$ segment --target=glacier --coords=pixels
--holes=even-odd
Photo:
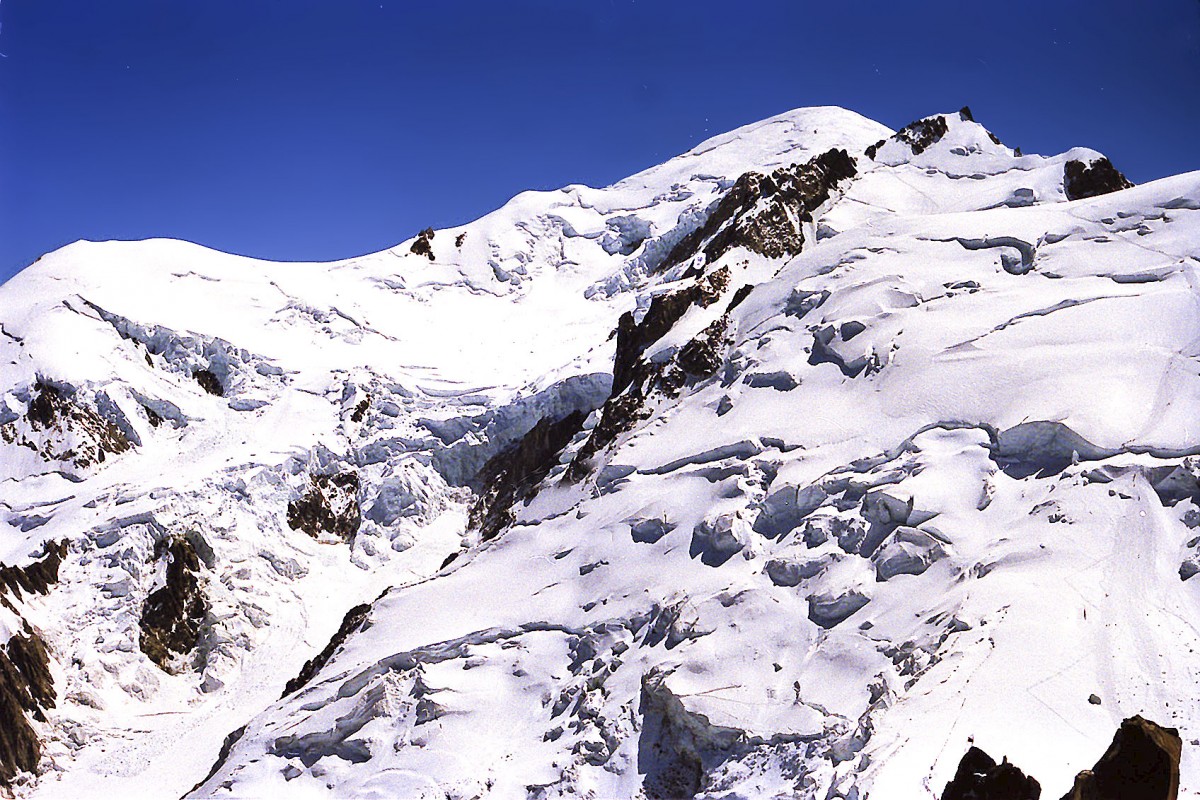
[[[381,253],[330,263],[270,263],[175,241],[77,243],[47,255],[0,287],[0,709],[0,783],[18,797],[418,797],[940,798],[970,746],[1019,766],[1058,798],[1103,752],[1123,721],[1138,715],[1179,731],[1181,797],[1200,792],[1200,581],[1200,207],[1200,171],[1133,186],[1094,149],[1043,157],[1011,150],[963,109],[892,130],[843,108],[802,108],[722,135],[612,186],[523,193],[476,222],[421,234]]]

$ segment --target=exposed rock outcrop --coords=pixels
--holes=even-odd
[[[728,316],[723,315],[708,326],[681,348],[675,358],[675,362],[687,375],[699,378],[712,376],[725,361],[725,349],[728,344],[727,332],[729,323]]]
[[[191,791],[195,792],[205,783],[215,775],[226,762],[233,748],[244,735],[247,726],[243,725],[228,734],[223,741],[216,760],[204,778],[193,786]]]
[[[660,339],[693,307],[707,308],[717,302],[729,286],[730,272],[726,266],[703,276],[684,288],[654,296],[641,321],[635,324],[633,313],[627,312],[620,317],[616,334],[616,349],[614,360],[612,395],[617,395],[632,384],[639,359],[648,347]]]
[[[139,643],[141,650],[162,669],[171,672],[175,670],[174,662],[176,657],[186,655],[195,649],[209,605],[201,589],[199,578],[200,560],[194,545],[185,537],[175,537],[159,543],[156,558],[166,558],[165,585],[151,593],[146,599],[139,623],[141,633]]]
[[[425,256],[431,261],[435,260],[431,243],[435,236],[435,233],[432,228],[426,228],[420,232],[412,244],[410,250],[413,254]],[[457,241],[457,245],[461,246],[462,241],[461,236]]]
[[[728,288],[731,274],[727,266],[700,275],[695,282],[683,288],[655,296],[640,322],[628,311],[617,324],[612,393],[601,412],[602,417],[568,469],[567,479],[579,480],[587,473],[589,459],[644,417],[647,398],[655,389],[673,397],[689,378],[710,377],[723,364],[728,324],[728,312],[683,346],[671,360],[663,364],[648,364],[641,358],[647,349],[665,335],[693,306],[707,307],[719,301]],[[704,263],[711,263],[737,245],[774,259],[799,253],[804,243],[803,224],[812,221],[812,212],[828,201],[835,184],[856,174],[855,160],[843,150],[833,149],[804,163],[778,169],[768,175],[755,172],[745,173],[717,203],[704,224],[679,241],[659,266],[662,271],[704,253]],[[730,309],[744,298],[752,287],[742,287],[730,304]]]
[[[68,550],[68,543],[64,541],[46,543],[44,554],[40,559],[25,567],[17,567],[0,564],[0,602],[10,605],[3,596],[6,591],[18,600],[22,600],[22,593],[47,594],[50,587],[58,581],[59,567]]]
[[[1179,788],[1179,770],[1182,742],[1176,729],[1162,727],[1138,715],[1123,721],[1110,746],[1093,768],[1078,773],[1072,788],[1061,800],[1177,800]],[[1040,784],[1005,759],[999,764],[981,750],[972,746],[961,760],[953,780],[948,783],[940,800],[1038,800],[1041,795]]]
[[[287,520],[291,529],[302,530],[318,540],[324,534],[331,534],[347,542],[352,540],[361,525],[361,514],[358,498],[360,483],[358,475],[353,470],[340,473],[310,476],[310,487],[302,497],[288,503]]]
[[[353,607],[346,613],[338,630],[319,654],[306,661],[298,675],[287,682],[281,698],[293,693],[307,684],[320,670],[328,661],[334,653],[354,631],[358,630],[371,610],[371,604],[364,603]]]
[[[812,212],[829,200],[830,193],[839,181],[853,177],[857,172],[854,159],[844,150],[833,149],[802,163],[776,169],[768,175],[752,171],[741,175],[727,193],[716,203],[704,224],[679,241],[659,266],[660,271],[685,262],[702,251],[707,263],[711,263],[734,247],[741,246],[759,254],[774,258],[799,254],[804,242],[802,223],[811,222]]]
[[[580,480],[588,473],[590,458],[647,415],[645,407],[650,395],[656,390],[673,397],[689,378],[710,377],[724,362],[724,352],[727,342],[728,312],[717,319],[681,348],[675,356],[663,363],[651,364],[641,357],[643,353],[669,331],[693,307],[706,308],[718,302],[728,288],[730,272],[725,266],[700,277],[687,287],[654,298],[641,322],[635,324],[633,314],[624,314],[618,323],[613,386],[610,396],[601,409],[599,421],[567,470],[568,480]]]
[[[0,786],[7,786],[18,773],[33,771],[37,766],[41,753],[41,745],[29,718],[44,722],[44,710],[55,706],[56,697],[46,644],[28,623],[21,619],[21,630],[14,633],[0,649]],[[59,567],[68,550],[67,542],[46,542],[44,556],[26,567],[0,565],[0,603],[16,613],[13,600],[20,601],[24,594],[47,594],[51,586],[58,581]]]
[[[25,425],[19,425],[20,419],[0,425],[0,436],[4,441],[34,450],[47,462],[67,462],[81,469],[104,461],[107,455],[115,455],[128,451],[133,444],[120,427],[104,417],[89,403],[81,401],[76,390],[40,380],[35,384],[24,418]]]
[[[1133,187],[1134,184],[1115,168],[1107,157],[1102,157],[1088,164],[1078,160],[1067,161],[1064,168],[1064,190],[1069,201],[1098,196]]]
[[[208,393],[217,396],[224,396],[225,392],[224,387],[218,377],[213,371],[206,369],[197,369],[193,371],[193,377],[202,388]]]
[[[910,123],[893,135],[893,139],[908,145],[913,155],[919,155],[942,138],[948,131],[948,125],[944,115],[936,115]],[[874,160],[879,149],[885,144],[887,140],[882,140],[868,147],[865,152],[868,158]],[[962,119],[973,121],[968,107],[959,112]]]
[[[972,746],[961,760],[954,778],[948,783],[941,796],[941,800],[1040,800],[1041,788],[1038,782],[1004,759],[998,765],[986,752]]]
[[[1079,773],[1072,789],[1062,800],[1177,800],[1179,789],[1179,769],[1182,747],[1182,742],[1176,729],[1162,727],[1138,715],[1123,721],[1109,747],[1093,768]]]
[[[26,622],[23,632],[14,634],[0,650],[0,786],[8,786],[17,773],[34,771],[41,756],[41,745],[28,717],[45,721],[43,710],[54,706],[56,699],[46,646],[40,637]]]
[[[556,462],[555,458],[581,428],[585,415],[578,410],[560,419],[547,418],[540,421],[517,443],[488,461],[477,478],[479,493],[469,512],[470,525],[479,529],[483,540],[492,539],[514,519],[513,506],[530,498],[539,483],[544,479]]]

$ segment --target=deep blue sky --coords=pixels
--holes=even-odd
[[[1200,1],[1192,0],[1041,2],[810,2],[595,0],[397,2],[393,0],[1,0],[0,10],[0,257],[0,281],[46,252],[76,239],[179,237],[234,252],[276,259],[334,259],[384,249],[425,227],[454,225],[486,213],[520,190],[580,182],[601,186],[681,152],[710,135],[799,106],[838,103],[897,128],[917,117],[970,104],[977,118],[1010,144],[1046,154],[1082,144],[1102,150],[1137,183],[1200,167]]]

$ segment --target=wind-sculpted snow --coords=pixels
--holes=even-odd
[[[5,564],[29,563],[45,541],[68,541],[57,586],[18,610],[47,645],[60,702],[29,724],[41,744],[36,776],[15,778],[25,795],[77,795],[100,785],[132,795],[232,796],[937,798],[970,747],[1007,756],[1057,797],[1103,752],[1120,721],[1138,714],[1181,731],[1183,789],[1200,785],[1185,744],[1200,735],[1199,535],[1200,173],[1068,201],[1068,163],[1099,164],[1098,152],[1018,156],[964,112],[925,118],[896,134],[841,109],[802,109],[729,133],[610,187],[524,193],[479,221],[413,238],[386,252],[334,264],[264,264],[174,242],[78,244],[45,257],[0,290],[4,466]],[[183,540],[196,550],[189,569],[204,618],[162,669],[139,648],[139,621],[171,582],[163,552]],[[78,465],[56,447],[24,445],[37,386],[56,386],[83,418],[103,420],[128,446]]]

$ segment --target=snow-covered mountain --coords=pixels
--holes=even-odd
[[[1182,792],[1200,792],[1200,628],[1200,357],[1200,171],[1133,187],[1096,151],[1021,156],[962,112],[929,117],[895,132],[844,109],[813,107],[739,129],[611,186],[525,193],[470,225],[423,233],[386,252],[330,264],[266,263],[175,241],[77,243],[44,257],[0,288],[0,642],[0,782],[21,797],[541,797],[939,798],[970,746],[1012,761],[1058,798],[1103,752],[1124,719],[1139,715],[1180,731]]]

